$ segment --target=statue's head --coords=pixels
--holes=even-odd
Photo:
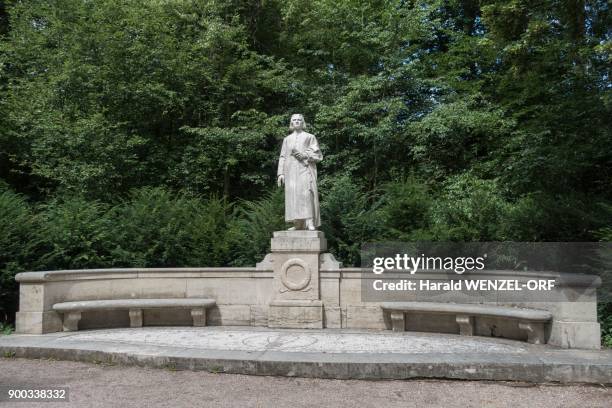
[[[290,121],[289,128],[291,131],[296,130],[302,130],[306,128],[306,123],[302,114],[293,114],[291,117]]]

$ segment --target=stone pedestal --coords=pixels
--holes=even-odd
[[[269,327],[280,328],[323,328],[323,303],[319,300],[278,300],[273,302],[269,305],[268,324]]]
[[[320,299],[319,270],[320,266],[320,254],[327,249],[327,242],[322,231],[301,231],[282,231],[274,232],[271,245],[272,253],[266,257],[266,261],[271,263],[274,271],[273,292],[273,299],[269,305],[268,326],[279,328],[323,328],[323,305]]]

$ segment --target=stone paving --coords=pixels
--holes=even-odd
[[[134,329],[118,329],[65,333],[55,341],[67,343],[73,342],[97,342],[179,347],[193,349],[243,351],[255,352],[260,351],[271,351],[301,353],[435,353],[445,354],[466,353],[523,353],[529,350],[529,344],[520,342],[482,337],[465,337],[453,335],[426,333],[357,332],[329,330],[273,330],[264,328],[250,329],[230,329],[218,327],[196,328],[179,328],[146,327]]]
[[[259,327],[208,326],[204,327],[159,327],[125,328],[52,333],[43,335],[20,335],[0,336],[0,355],[30,358],[47,358],[88,362],[102,361],[114,364],[160,367],[241,374],[346,379],[383,379],[440,378],[474,380],[507,380],[511,381],[612,384],[612,350],[593,350],[563,349],[547,345],[535,345],[513,340],[477,336],[471,337],[451,334],[333,329],[274,329]]]

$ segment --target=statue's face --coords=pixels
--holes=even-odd
[[[299,115],[293,115],[291,118],[291,124],[292,128],[297,129],[302,129],[304,124],[304,122],[303,118]]]

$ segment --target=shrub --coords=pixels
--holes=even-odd
[[[413,177],[389,183],[384,188],[383,204],[381,210],[387,230],[386,234],[391,238],[404,241],[427,240],[430,238],[430,213],[432,205],[432,198],[425,184]]]
[[[592,231],[603,225],[601,221],[609,219],[612,212],[605,213],[605,209],[599,208],[596,201],[585,197],[580,197],[570,194],[562,196],[547,194],[540,192],[535,192],[523,196],[510,206],[506,215],[500,222],[501,238],[518,241],[565,241],[569,242],[590,241],[598,235]]]
[[[29,260],[29,254],[35,249],[33,241],[35,226],[31,210],[23,197],[10,191],[0,187],[0,232],[0,322],[11,320],[17,305],[17,285],[14,279],[15,274],[25,269]]]
[[[601,214],[598,218],[604,220],[605,224],[601,226],[596,230],[594,234],[596,238],[600,241],[605,242],[612,242],[612,223],[609,221],[612,220],[612,205],[602,202],[597,202],[596,206]]]
[[[384,226],[382,214],[379,207],[379,203],[374,201],[365,193],[347,176],[343,176],[334,180],[333,184],[329,185],[322,196],[321,207],[322,229],[325,233],[331,252],[347,265],[360,265],[360,248],[362,244],[382,238],[382,234]]]
[[[9,335],[14,332],[14,328],[11,324],[7,323],[0,322],[0,334],[3,335]]]
[[[598,319],[600,323],[601,327],[601,337],[602,345],[609,348],[612,348],[612,302],[607,302],[603,303],[598,303]]]
[[[79,195],[65,198],[56,198],[40,207],[40,229],[38,233],[38,242],[45,254],[36,262],[35,269],[61,269],[100,268],[112,266],[113,262],[113,257],[111,253],[114,238],[113,223],[110,217],[110,206],[97,201],[88,201]]]
[[[227,230],[229,207],[223,200],[213,198],[207,201],[182,194],[175,194],[161,188],[142,188],[132,192],[130,198],[114,208],[112,212],[113,230],[115,246],[112,251],[115,266],[138,267],[214,266],[227,264],[229,255],[229,246],[227,238]]]
[[[436,240],[443,241],[488,241],[503,240],[500,232],[499,221],[505,217],[509,208],[509,203],[504,200],[501,190],[495,180],[485,180],[477,178],[469,173],[465,173],[450,178],[445,184],[440,195],[436,199],[432,212],[432,232]]]
[[[236,218],[230,233],[232,235],[233,265],[238,266],[253,265],[261,260],[270,249],[270,239],[274,231],[286,229],[287,225],[284,220],[284,197],[282,189],[275,189],[267,194],[264,198],[254,201],[241,201],[235,214]]]

